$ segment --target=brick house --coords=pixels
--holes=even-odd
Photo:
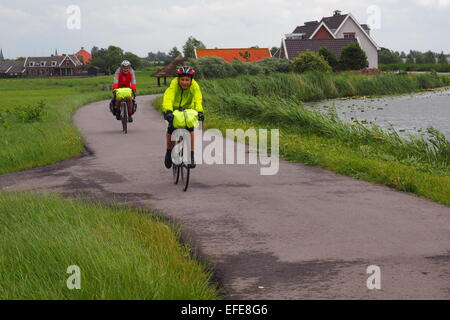
[[[4,78],[7,77],[39,77],[62,76],[77,76],[85,74],[82,71],[83,63],[74,55],[53,55],[49,57],[28,57],[23,61],[0,61],[0,77]]]
[[[366,24],[359,24],[357,20],[353,17],[351,13],[343,14],[337,9],[332,17],[324,17],[319,21],[310,21],[301,26],[296,27],[292,33],[286,35],[282,40],[280,49],[273,56],[285,59],[292,59],[298,56],[302,52],[308,50],[317,52],[322,47],[326,47],[335,53],[339,59],[343,48],[351,43],[358,43],[367,56],[369,64],[369,68],[378,68],[378,52],[380,49],[370,34],[370,27]]]
[[[40,77],[55,76],[74,76],[81,75],[83,63],[74,55],[59,55],[61,56],[39,57],[29,57],[24,61],[24,65],[25,71],[24,76],[33,77],[42,76]]]

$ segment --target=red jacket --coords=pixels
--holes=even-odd
[[[113,85],[112,90],[119,88],[131,88],[132,90],[136,90],[136,80],[134,70],[132,69],[126,74],[122,72],[121,71],[119,67],[115,72]]]

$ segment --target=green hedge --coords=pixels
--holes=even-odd
[[[199,78],[220,78],[233,77],[239,75],[250,75],[269,74],[277,72],[292,72],[292,65],[289,60],[273,58],[267,58],[257,62],[244,62],[235,58],[230,64],[223,59],[218,57],[204,57],[206,58],[191,59],[186,63],[195,69]]]

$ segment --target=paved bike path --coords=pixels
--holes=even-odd
[[[313,298],[336,299],[450,298],[450,208],[417,197],[336,174],[322,169],[281,161],[279,173],[274,176],[261,176],[258,165],[200,165],[193,171],[191,185],[187,193],[172,184],[170,172],[163,165],[165,142],[165,124],[161,116],[148,105],[155,96],[142,96],[138,98],[139,109],[127,135],[121,134],[121,125],[108,111],[106,101],[89,104],[75,113],[74,122],[82,133],[92,154],[46,167],[0,176],[0,190],[17,190],[30,189],[55,191],[67,195],[81,194],[106,201],[113,199],[121,203],[160,210],[181,225],[184,235],[195,249],[210,262],[228,294],[227,298],[266,299],[308,299]],[[378,265],[381,269],[381,290],[368,290],[366,285],[368,265]]]

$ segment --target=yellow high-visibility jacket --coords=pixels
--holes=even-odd
[[[165,91],[163,99],[163,112],[170,111],[180,107],[185,108],[191,108],[199,112],[203,112],[202,99],[202,95],[199,84],[193,79],[191,84],[189,88],[185,90],[182,89],[178,82],[178,78],[174,78],[171,82],[169,87]]]

